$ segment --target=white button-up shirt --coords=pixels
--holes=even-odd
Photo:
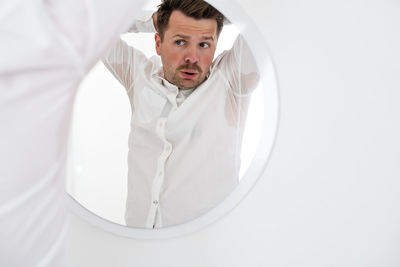
[[[105,0],[54,0],[50,1],[37,0],[33,1],[0,1],[0,171],[0,267],[25,267],[29,266],[54,267],[66,267],[65,246],[65,237],[68,229],[66,223],[67,207],[65,201],[65,166],[66,146],[74,97],[78,86],[84,76],[103,54],[113,40],[132,23],[134,14],[145,1],[117,0],[113,1]]]
[[[238,183],[242,134],[251,90],[255,88],[258,80],[257,70],[243,39],[239,36],[230,51],[225,51],[215,59],[211,67],[208,78],[197,88],[190,90],[180,90],[164,78],[161,62],[159,56],[154,56],[149,59],[136,49],[119,40],[103,61],[108,68],[127,90],[132,109],[131,128],[129,140],[128,171],[128,188],[127,207],[125,217],[128,226],[149,228],[170,226],[189,221],[213,208],[227,196]],[[131,32],[154,32],[152,19],[137,21],[131,28]]]

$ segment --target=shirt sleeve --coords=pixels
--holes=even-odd
[[[239,35],[236,39],[231,49],[222,53],[216,60],[216,67],[224,73],[224,77],[226,77],[231,89],[236,96],[246,96],[250,95],[257,86],[259,82],[260,77],[258,69],[253,55],[250,50],[250,49],[242,35]]]
[[[7,9],[0,8],[0,119],[1,123],[0,140],[0,266],[22,267],[29,266],[54,267],[68,266],[65,254],[68,224],[66,224],[67,206],[65,202],[65,178],[67,147],[71,115],[77,87],[91,67],[101,58],[112,42],[122,32],[128,29],[144,0],[20,0],[7,2]]]
[[[140,51],[129,45],[124,41],[122,39],[118,39],[109,51],[102,61],[107,68],[114,76],[126,89],[128,92],[132,87],[132,86],[137,74],[136,70],[138,66],[143,67],[148,60],[144,54]],[[128,32],[133,33],[140,33],[138,32],[148,33],[155,32],[152,16],[153,12],[149,11],[144,11],[134,22],[129,28]]]
[[[147,60],[146,56],[140,51],[129,45],[121,39],[118,39],[107,54],[102,61],[107,68],[113,75],[125,88],[128,92],[131,89],[137,74],[137,70],[138,66],[143,66],[146,64]]]

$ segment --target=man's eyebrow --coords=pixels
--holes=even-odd
[[[171,37],[173,38],[179,38],[186,39],[190,39],[190,36],[181,34],[176,34]]]
[[[214,37],[210,36],[205,36],[207,37],[203,37],[202,40],[209,40],[214,41]]]
[[[192,38],[188,35],[180,34],[176,34],[172,36],[173,40],[175,38],[190,39]],[[214,37],[212,36],[205,36],[200,39],[207,41],[208,40],[214,41]]]

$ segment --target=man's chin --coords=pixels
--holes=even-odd
[[[184,79],[186,80],[183,80],[179,81],[179,83],[178,87],[181,89],[185,90],[189,89],[193,89],[199,86],[204,81],[192,80]]]
[[[181,83],[180,81],[178,85],[177,83],[178,88],[184,90],[191,89],[197,87],[197,83],[184,81],[181,81]]]

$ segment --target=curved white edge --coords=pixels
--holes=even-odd
[[[264,103],[268,103],[273,98],[277,106],[269,109],[264,108],[264,125],[261,140],[254,159],[245,173],[239,184],[231,194],[222,202],[217,206],[208,212],[193,220],[186,223],[175,226],[157,229],[149,229],[131,228],[108,221],[96,215],[85,208],[69,195],[69,205],[72,212],[89,223],[101,229],[119,236],[137,239],[167,239],[177,237],[203,229],[226,215],[242,201],[255,185],[257,181],[263,174],[270,159],[274,146],[278,131],[279,119],[279,99],[277,75],[275,71],[268,47],[261,32],[248,15],[244,13],[236,1],[230,0],[208,0],[208,2],[218,9],[233,23],[237,26],[250,46],[252,52],[257,55],[255,58],[260,71],[260,75],[264,90]],[[267,133],[273,132],[274,135],[267,138]],[[263,51],[263,53],[254,53],[254,51]],[[270,121],[271,117],[274,121],[272,126]]]

